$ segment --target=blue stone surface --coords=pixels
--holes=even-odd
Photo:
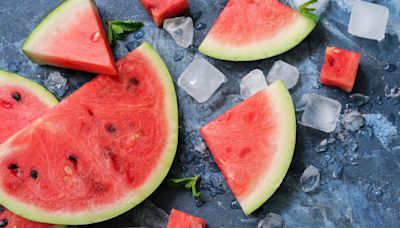
[[[261,217],[270,211],[282,216],[285,227],[400,227],[400,149],[399,129],[400,125],[400,98],[395,92],[400,83],[400,2],[392,0],[376,0],[372,2],[388,6],[390,14],[386,38],[380,42],[354,37],[347,32],[352,0],[333,0],[314,31],[297,47],[281,55],[260,61],[235,63],[204,57],[226,75],[228,79],[206,103],[200,104],[176,85],[179,105],[180,135],[180,144],[174,164],[169,174],[170,177],[183,177],[201,175],[202,205],[196,204],[190,193],[181,189],[173,189],[164,184],[149,198],[168,213],[173,207],[207,219],[208,227],[255,227]],[[296,150],[289,172],[277,192],[260,208],[250,216],[245,216],[236,203],[232,204],[235,199],[215,165],[208,149],[197,151],[194,147],[202,142],[198,129],[241,101],[239,90],[241,78],[256,67],[267,73],[275,61],[280,59],[300,68],[300,82],[291,92],[295,103],[306,93],[314,92],[340,101],[344,108],[346,103],[351,103],[350,94],[334,88],[319,85],[319,74],[324,58],[326,46],[334,46],[361,52],[362,59],[353,93],[360,93],[370,96],[369,103],[357,108],[365,120],[364,126],[357,132],[346,132],[340,123],[335,132],[328,134],[298,125]],[[184,15],[195,15],[198,22],[207,23],[207,28],[195,31],[194,44],[191,48],[182,50],[167,32],[156,27],[138,0],[96,0],[105,26],[107,20],[135,20],[144,22],[144,36],[137,40],[134,33],[113,48],[116,58],[121,58],[139,42],[147,41],[159,52],[169,69],[176,84],[180,75],[196,56],[201,56],[197,48],[226,4],[227,0],[190,0],[190,10]],[[20,48],[26,38],[33,29],[62,0],[38,0],[34,1],[18,0],[9,1],[3,0],[0,4],[0,69],[16,71],[26,77],[43,84],[43,76],[52,71],[60,71],[67,77],[70,85],[65,97],[95,76],[91,74],[46,66],[39,66],[29,61]],[[303,171],[310,163],[321,169],[321,183],[316,192],[309,194],[302,192],[299,179]],[[91,227],[119,227],[140,226],[135,221],[135,212],[138,208],[109,221]],[[327,151],[317,154],[314,149],[324,139],[330,139]],[[176,54],[178,50],[182,52],[177,61]],[[13,63],[21,63],[17,68]],[[301,118],[300,112],[296,118]]]

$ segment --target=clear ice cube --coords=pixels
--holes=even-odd
[[[166,19],[164,22],[163,27],[173,38],[179,46],[186,48],[188,48],[193,42],[194,33],[193,22],[191,18],[189,17],[176,17],[174,18]]]
[[[329,3],[329,0],[319,0],[315,3],[312,4],[307,8],[314,9],[316,10],[312,12],[319,16],[323,14],[326,10]],[[291,7],[297,10],[299,10],[299,7],[305,3],[309,1],[310,0],[289,0],[289,5],[290,3]]]
[[[267,82],[266,82],[264,73],[259,69],[255,69],[246,75],[242,80],[240,86],[240,90],[241,96],[244,100],[261,90],[267,87]]]
[[[159,208],[149,200],[145,200],[134,208],[125,214],[126,218],[126,222],[133,226],[141,227],[164,228],[166,227],[169,219],[169,215],[163,210]]]
[[[338,101],[322,96],[312,93],[310,94],[306,94],[306,103],[303,115],[302,114],[301,124],[305,126],[309,127],[326,132],[326,133],[330,133],[334,131],[338,122],[342,106]]]
[[[283,224],[283,220],[281,216],[277,214],[271,212],[267,214],[264,219],[260,220],[258,224],[257,228],[281,228]]]
[[[44,82],[45,87],[51,92],[59,98],[61,98],[66,92],[68,90],[67,79],[64,77],[58,72],[53,72],[49,74],[47,78]]]
[[[320,178],[320,173],[319,169],[312,165],[309,165],[304,171],[301,177],[300,178],[300,182],[302,190],[302,191],[307,193],[312,192],[319,186]]]
[[[363,1],[356,1],[353,5],[351,13],[348,31],[352,35],[364,38],[376,40],[380,41],[385,38],[385,33],[389,15],[389,11],[387,7],[380,5]]]
[[[268,84],[272,84],[274,81],[278,80],[282,80],[288,89],[290,89],[296,85],[298,81],[299,77],[299,69],[281,60],[277,60],[273,65],[268,74],[267,79]]]
[[[186,69],[182,74],[178,80],[178,85],[199,102],[202,103],[208,100],[220,86],[222,83],[226,82],[226,77],[216,68],[211,64],[204,59],[200,57],[194,60]]]

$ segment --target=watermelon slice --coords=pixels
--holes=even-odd
[[[296,134],[296,123],[294,109],[291,97],[283,82],[277,81],[270,86],[259,92],[200,129],[202,135],[209,147],[216,162],[223,174],[228,184],[241,206],[246,215],[251,213],[263,204],[277,189],[285,176],[291,162],[295,146]]]
[[[176,209],[172,209],[169,220],[167,226],[167,228],[204,228],[206,227],[206,223],[204,219],[194,216],[178,210]]]
[[[34,221],[61,224],[87,224],[105,220],[123,213],[138,204],[152,193],[164,179],[172,163],[177,145],[178,127],[176,95],[171,77],[161,58],[148,44],[146,42],[117,63],[120,72],[118,77],[98,76],[65,99],[57,106],[0,145],[0,203],[18,215]]]
[[[140,0],[143,5],[146,9],[151,15],[153,19],[153,20],[158,27],[162,25],[164,20],[168,18],[174,17],[178,15],[184,11],[188,8],[188,1],[186,0]]]
[[[0,70],[0,124],[0,144],[12,135],[21,129],[35,119],[41,116],[58,103],[58,100],[53,95],[40,85],[29,80],[19,75]],[[25,219],[14,214],[0,205],[0,227],[13,227],[36,228],[44,228],[59,227],[52,225],[33,222]],[[2,223],[5,226],[1,226]]]
[[[69,0],[63,2],[55,9],[34,29],[25,42],[22,49],[31,60],[39,64],[56,66],[66,68],[96,73],[115,75],[117,74],[117,70],[102,24],[96,5],[92,0]]]
[[[202,53],[211,57],[224,60],[237,61],[249,61],[267,58],[281,54],[291,49],[301,42],[313,29],[316,25],[315,21],[305,17],[277,0],[229,0],[225,8],[202,43],[199,49]]]
[[[361,57],[360,53],[334,47],[326,47],[325,61],[322,67],[320,81],[323,84],[340,88],[347,92],[351,92],[354,86]]]

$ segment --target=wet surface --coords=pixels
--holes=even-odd
[[[200,187],[202,194],[202,202],[196,202],[189,192],[179,189],[172,189],[164,184],[150,197],[153,203],[168,213],[174,207],[206,219],[210,227],[255,227],[268,212],[279,214],[283,220],[284,227],[399,227],[400,223],[400,91],[400,5],[399,1],[377,0],[373,2],[387,6],[390,10],[390,17],[385,40],[379,42],[353,37],[347,31],[352,0],[336,0],[331,2],[316,28],[308,38],[297,47],[286,53],[266,60],[243,63],[236,63],[206,58],[229,78],[206,103],[200,104],[176,85],[179,105],[180,145],[169,177],[182,177],[201,175]],[[199,128],[241,101],[239,85],[242,77],[255,68],[259,68],[267,74],[275,60],[282,60],[299,68],[300,74],[299,82],[291,91],[295,103],[306,93],[312,92],[338,100],[343,106],[340,124],[334,132],[329,134],[298,125],[296,150],[290,170],[278,191],[258,210],[250,216],[244,216],[198,133]],[[179,47],[168,33],[155,27],[148,15],[137,0],[103,0],[97,1],[104,23],[108,20],[125,19],[142,21],[146,24],[140,31],[130,35],[123,41],[118,41],[114,48],[116,58],[121,58],[143,41],[147,41],[160,53],[168,67],[176,84],[180,75],[196,56],[201,55],[196,50],[227,1],[220,0],[191,0],[188,16],[192,16],[195,24],[194,46],[184,49]],[[59,96],[65,97],[91,79],[95,75],[46,66],[41,67],[30,62],[23,54],[20,47],[29,33],[60,1],[39,0],[35,1],[9,0],[0,2],[0,68],[19,73],[44,85],[49,73],[57,71],[67,78],[67,91]],[[326,87],[319,84],[319,72],[324,58],[325,48],[329,45],[361,52],[362,60],[353,92],[370,96],[369,102],[361,105],[348,94],[338,89]],[[303,192],[299,179],[308,165],[314,165],[320,172],[320,182],[318,187],[310,193]],[[124,215],[94,227],[126,227],[139,225],[135,217],[143,210],[139,207]],[[364,123],[347,127],[345,109],[357,110],[360,114],[352,114]],[[315,150],[325,138],[326,148]],[[296,117],[301,119],[301,112]]]

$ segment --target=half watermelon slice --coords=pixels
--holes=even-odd
[[[250,214],[263,204],[276,190],[284,178],[289,167],[292,159],[295,146],[296,134],[296,124],[294,108],[290,94],[282,81],[278,81],[236,106],[205,126],[200,129],[202,135],[209,147],[216,162],[223,174],[228,184],[241,206],[246,215]]]
[[[45,65],[49,65],[78,70],[89,72],[116,75],[117,70],[102,24],[96,5],[92,0],[68,0],[63,2],[46,17],[32,32],[26,40],[22,48],[26,55],[34,62]]]
[[[229,0],[226,7],[220,15],[207,36],[199,48],[200,52],[211,57],[224,60],[237,61],[249,61],[267,58],[281,54],[291,49],[300,43],[316,26],[316,22],[303,16],[289,7],[277,0],[253,0],[249,1],[243,0]]]
[[[116,78],[100,75],[66,98],[60,104],[0,145],[0,203],[18,215],[34,221],[59,224],[88,224],[106,220],[126,212],[146,198],[156,189],[166,176],[172,163],[176,151],[178,132],[177,103],[173,82],[167,68],[160,57],[148,44],[145,43],[118,62],[119,74]]]

